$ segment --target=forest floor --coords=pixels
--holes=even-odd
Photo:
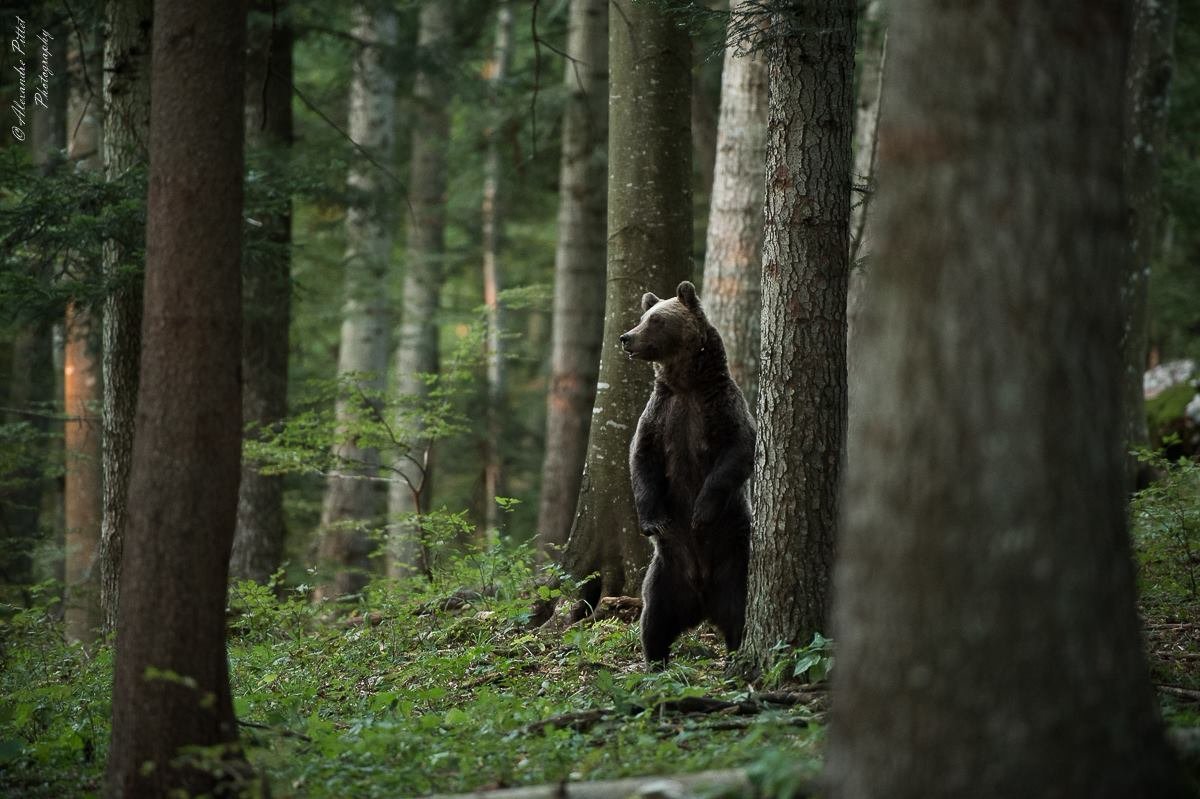
[[[825,688],[778,679],[756,686],[726,676],[725,650],[711,630],[700,629],[677,642],[674,662],[662,672],[648,673],[641,659],[636,625],[615,618],[558,630],[531,626],[532,606],[558,592],[537,584],[527,560],[507,549],[462,559],[433,585],[373,582],[347,618],[311,606],[304,586],[279,599],[268,589],[247,583],[232,592],[229,652],[235,706],[250,762],[269,779],[273,797],[400,797],[534,784],[744,767],[768,781],[782,774],[795,783],[818,772]],[[107,746],[112,649],[100,646],[93,654],[60,643],[61,628],[36,609],[9,618],[0,687],[7,698],[0,713],[0,796],[49,797],[82,796],[99,792]],[[819,650],[806,661],[820,670],[828,666]],[[774,784],[771,794],[788,795],[788,784]]]
[[[269,780],[273,797],[400,797],[525,785],[745,767],[767,795],[785,797],[819,772],[828,694],[819,678],[834,665],[828,645],[780,651],[780,667],[754,686],[728,675],[725,651],[712,631],[704,627],[678,641],[673,662],[664,672],[648,672],[641,660],[636,624],[616,618],[559,629],[536,626],[535,606],[555,599],[558,591],[540,583],[526,549],[502,548],[463,558],[439,571],[435,584],[376,581],[342,614],[311,605],[304,584],[281,593],[248,582],[231,592],[229,656],[236,710],[249,760]],[[107,748],[112,656],[109,645],[89,651],[64,644],[51,605],[10,612],[0,627],[0,796],[67,797],[99,794]],[[1139,524],[1141,604],[1152,676],[1167,720],[1173,728],[1200,728],[1200,567],[1188,540],[1142,520]]]

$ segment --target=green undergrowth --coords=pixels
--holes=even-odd
[[[723,646],[704,628],[679,641],[672,666],[652,674],[641,664],[636,625],[614,619],[554,632],[530,626],[533,603],[558,591],[537,585],[527,550],[501,547],[447,564],[434,583],[375,581],[349,607],[312,607],[304,585],[279,592],[247,582],[231,590],[229,654],[236,710],[251,763],[268,776],[274,797],[397,797],[505,786],[690,771],[745,765],[777,774],[784,765],[815,774],[822,731],[816,715],[804,706],[764,706],[761,712],[739,715],[728,712],[683,713],[661,707],[662,701],[701,696],[737,701],[748,698],[752,687],[727,676]],[[0,795],[60,797],[98,793],[107,749],[111,650],[102,646],[92,653],[61,643],[61,628],[42,607],[10,616],[4,634],[0,713]]]
[[[821,680],[834,662],[830,641],[818,638],[806,648],[776,652],[778,666],[756,687],[728,676],[725,653],[715,633],[704,627],[678,641],[672,666],[654,674],[641,663],[636,624],[613,619],[566,629],[539,628],[531,622],[536,604],[557,597],[525,548],[502,545],[467,557],[440,559],[433,582],[376,580],[350,602],[336,606],[312,606],[308,586],[239,584],[229,595],[229,660],[242,741],[253,765],[269,779],[274,797],[399,797],[510,786],[748,766],[771,786],[770,775],[818,773],[823,730],[818,705],[762,705],[758,712],[693,712],[663,703],[695,696],[741,702],[778,681]],[[99,795],[108,744],[112,650],[106,644],[90,651],[63,643],[54,583],[29,588],[35,604],[29,609],[5,608],[0,620],[0,796],[63,797]],[[1160,479],[1134,499],[1131,516],[1148,655],[1168,723],[1179,728],[1200,726],[1200,467],[1189,461],[1173,463],[1148,457]],[[787,782],[769,792],[787,794]]]
[[[1152,679],[1158,687],[1167,723],[1182,727],[1200,727],[1200,465],[1187,458],[1171,461],[1157,454],[1143,453],[1139,457],[1157,476],[1153,484],[1135,495],[1131,507],[1132,530],[1137,560],[1140,601]]]

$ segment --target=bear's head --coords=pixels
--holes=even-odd
[[[662,300],[652,293],[646,293],[642,299],[643,314],[637,326],[620,336],[620,341],[629,357],[664,364],[679,360],[689,359],[705,346],[709,326],[692,282],[684,281],[678,285],[676,297]]]

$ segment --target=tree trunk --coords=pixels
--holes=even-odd
[[[754,480],[755,524],[751,541],[746,631],[741,658],[751,672],[769,667],[776,643],[807,644],[815,632],[827,630],[834,545],[837,522],[837,490],[845,436],[847,397],[846,346],[846,298],[848,274],[848,227],[856,6],[853,0],[825,0],[819,3],[793,3],[774,22],[768,56],[770,91],[766,172],[768,177],[762,284],[762,352]]]
[[[607,289],[601,362],[586,459],[574,524],[564,552],[564,567],[579,579],[598,571],[599,580],[590,580],[583,597],[593,604],[601,597],[637,590],[649,562],[650,546],[640,532],[633,503],[628,462],[629,442],[652,385],[652,374],[645,365],[630,363],[624,356],[617,337],[637,322],[642,294],[649,291],[666,292],[691,275],[692,214],[691,197],[690,77],[691,60],[689,36],[667,12],[650,4],[613,0],[609,40],[610,92]]]
[[[886,57],[887,33],[882,0],[868,0],[859,29],[860,68],[856,95],[857,99],[854,132],[854,158],[850,218],[850,272],[848,292],[848,340],[853,340],[856,318],[861,311],[871,249],[870,237],[872,216],[869,208],[877,190],[876,167],[878,132]],[[850,363],[851,406],[854,399],[855,365]]]
[[[35,321],[19,331],[12,345],[10,379],[7,386],[6,409],[2,418],[6,424],[26,424],[39,439],[24,445],[29,460],[22,459],[20,468],[0,474],[4,487],[0,491],[0,584],[23,587],[34,583],[33,554],[42,533],[39,524],[45,479],[40,458],[51,458],[51,452],[44,439],[49,429],[48,411],[54,398],[51,326],[43,321]]]
[[[290,283],[291,201],[283,203],[277,212],[257,216],[270,249],[255,259],[243,259],[243,336],[242,341],[243,421],[265,431],[280,423],[287,413],[288,355],[291,287]],[[291,97],[293,39],[285,2],[259,2],[251,19],[246,79],[246,134],[248,146],[261,149],[268,167],[277,175],[285,173],[293,132]],[[242,463],[238,515],[230,568],[232,577],[265,583],[282,563],[286,533],[283,510],[283,477],[260,474],[253,464]]]
[[[133,444],[141,344],[143,265],[134,261],[119,243],[111,239],[104,247],[104,273],[114,283],[104,305],[103,334],[104,399],[103,404],[103,513],[100,546],[100,597],[105,631],[112,632],[116,627],[120,569],[127,514],[128,488]],[[103,84],[105,112],[104,164],[107,179],[114,182],[147,162],[149,136],[151,35],[153,14],[153,0],[109,0],[106,9],[107,36],[105,42]]]
[[[693,55],[691,101],[690,106],[692,139],[694,155],[694,168],[699,198],[710,198],[713,190],[718,143],[718,113],[716,108],[719,103],[716,90],[710,87],[706,92],[704,69],[707,53],[696,51]]]
[[[64,329],[64,409],[67,419],[64,428],[66,467],[64,495],[65,535],[66,639],[89,642],[97,638],[101,625],[97,560],[100,536],[102,499],[101,462],[101,419],[102,385],[96,320],[91,310],[75,302],[68,304]],[[75,46],[68,55],[69,91],[67,121],[67,158],[83,170],[98,171],[101,167],[103,105],[92,89],[100,79],[100,50],[92,37],[85,35],[86,47]]]
[[[877,226],[880,261],[856,346],[874,412],[851,420],[845,520],[836,581],[838,653],[828,767],[836,797],[1165,797],[1185,795],[1174,780],[1142,651],[1124,506],[1120,403],[1120,283],[1128,250],[1122,179],[1121,91],[1126,41],[1125,0],[954,4],[920,0],[892,18],[888,111],[881,128],[881,173],[886,175]]]
[[[236,520],[241,441],[240,352],[240,283],[245,5],[241,3],[158,0],[154,11],[149,190],[142,358],[130,490],[114,670],[112,738],[107,771],[107,794],[116,797],[215,794],[221,789],[246,789],[249,775],[238,744],[225,649],[225,601],[229,559]],[[180,751],[186,747],[206,747],[196,760]],[[213,755],[224,773],[214,774]]]
[[[1127,259],[1122,291],[1125,313],[1121,345],[1124,357],[1123,404],[1126,451],[1149,445],[1143,389],[1148,331],[1148,287],[1152,261],[1161,238],[1160,157],[1166,147],[1169,93],[1174,65],[1173,43],[1177,4],[1174,0],[1134,0],[1131,46],[1126,77],[1126,132],[1124,158],[1130,220],[1131,258]],[[1139,464],[1134,456],[1126,455],[1127,490],[1138,489]]]
[[[586,452],[599,363],[605,290],[608,93],[608,0],[572,0],[569,21],[565,78],[569,98],[564,112],[559,184],[558,233],[555,262],[551,373],[547,409],[546,438],[537,523],[537,550],[541,560],[557,559],[573,522]]]
[[[499,201],[501,186],[500,135],[503,122],[501,95],[508,77],[513,46],[513,12],[509,2],[502,2],[497,12],[496,36],[489,76],[489,86],[491,118],[487,135],[482,206],[483,285],[486,316],[486,360],[487,394],[486,427],[484,442],[484,534],[490,536],[498,527],[498,508],[495,497],[501,493],[502,475],[501,436],[505,397],[501,313],[498,297],[501,284],[497,266],[503,223]]]
[[[419,65],[413,88],[414,104],[410,166],[406,266],[402,315],[395,360],[398,392],[413,397],[426,397],[429,387],[420,375],[438,372],[438,331],[436,315],[440,299],[445,243],[448,144],[450,129],[448,102],[452,86],[447,65],[454,34],[453,4],[434,0],[427,0],[421,7],[417,50]],[[411,515],[427,510],[432,487],[432,445],[419,444],[413,454],[419,462],[429,455],[423,469],[407,461],[398,464],[413,487],[421,489],[415,494],[404,480],[394,481],[389,485],[388,512],[392,531],[388,570],[392,576],[401,577],[425,570],[427,565],[418,525],[410,521]],[[403,430],[409,441],[424,442],[423,429]]]
[[[710,206],[702,292],[706,314],[723,337],[731,375],[744,392],[751,409],[756,408],[758,384],[761,263],[763,226],[765,151],[767,112],[767,68],[761,52],[738,53],[740,48],[730,45],[725,50],[715,171]],[[730,0],[731,15],[756,13],[753,0]]]
[[[388,273],[392,243],[392,187],[376,165],[359,159],[351,166],[348,179],[349,204],[346,215],[345,296],[337,371],[339,376],[362,375],[354,380],[365,393],[381,393],[385,387],[389,339]],[[375,448],[359,447],[349,431],[361,412],[352,391],[350,397],[339,393],[336,416],[347,438],[334,445],[335,454],[349,464],[341,474],[328,479],[322,514],[318,557],[326,576],[315,592],[316,600],[336,598],[357,592],[365,583],[369,572],[371,543],[365,528],[380,526],[384,494],[376,478],[381,455]],[[350,91],[349,136],[380,163],[390,164],[394,148],[396,78],[390,62],[397,42],[397,16],[389,4],[367,3],[355,5],[353,36],[362,42],[354,60]]]

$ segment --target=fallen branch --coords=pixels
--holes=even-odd
[[[1155,684],[1157,689],[1167,694],[1192,701],[1200,702],[1200,690],[1189,689],[1179,686],[1160,684]]]
[[[676,723],[661,724],[658,728],[659,734],[674,734],[685,730],[725,731],[746,729],[758,723],[771,723],[801,728],[808,727],[812,723],[820,721],[819,717],[810,718],[795,716],[779,717],[761,722],[754,717],[748,716],[735,716],[737,717],[724,718],[711,722],[699,722],[691,724],[684,724],[682,720]]]
[[[823,697],[826,693],[824,685],[815,686],[809,685],[793,691],[782,691],[760,692],[752,694],[751,698],[757,701],[787,706],[792,706]]]
[[[560,632],[569,628],[582,627],[611,618],[616,618],[627,623],[637,622],[642,610],[642,601],[639,597],[621,596],[610,596],[601,598],[594,608],[582,601],[569,604],[558,602],[557,606],[547,609],[546,605],[534,607],[534,617],[546,619],[538,626],[542,629]]]
[[[242,727],[274,733],[282,737],[294,738],[311,744],[312,740],[309,736],[291,730],[239,719],[237,724]]]
[[[569,783],[562,782],[543,785],[450,795],[434,795],[426,799],[532,799],[625,799],[630,796],[645,799],[688,799],[692,797],[720,795],[757,799],[761,794],[749,777],[745,769],[730,769],[689,774],[630,778],[613,780]],[[799,788],[793,796],[799,799],[816,795],[816,786],[811,782],[798,778]]]
[[[740,701],[733,701],[707,697],[684,697],[679,699],[666,700],[650,705],[631,705],[623,712],[615,708],[600,708],[584,711],[576,711],[533,722],[525,727],[525,732],[536,733],[549,729],[568,728],[581,732],[600,722],[619,715],[634,715],[650,710],[662,713],[674,713],[683,715],[718,714],[733,716],[750,716],[758,714],[768,709],[765,704],[754,698]]]
[[[525,732],[538,733],[548,728],[553,729],[568,728],[581,732],[609,716],[616,714],[616,709],[596,709],[585,711],[578,711],[559,715],[528,724],[525,728]]]

